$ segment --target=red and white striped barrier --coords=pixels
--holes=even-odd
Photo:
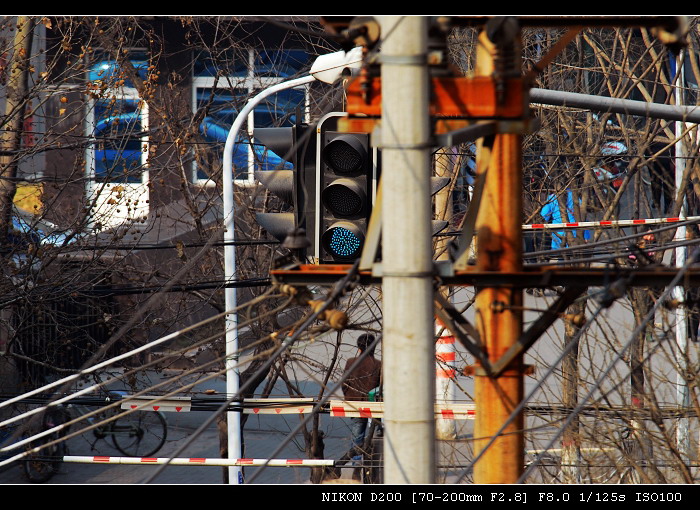
[[[700,220],[700,216],[691,216],[683,218],[679,217],[644,219],[616,220],[583,222],[558,223],[544,224],[530,224],[522,225],[523,230],[546,229],[585,228],[616,227],[674,223],[676,222]]]
[[[244,406],[243,414],[301,414],[311,412],[315,404],[313,398],[295,398],[243,399]],[[125,396],[121,402],[121,409],[126,410],[175,412],[190,412],[192,406],[190,397],[174,397],[164,398],[156,396]]]
[[[63,462],[72,463],[107,464],[138,465],[160,465],[164,464],[180,466],[254,466],[287,467],[304,467],[333,466],[335,461],[331,459],[237,459],[215,458],[175,458],[171,459],[164,457],[142,457],[86,456],[63,456]]]
[[[120,408],[124,410],[157,411],[168,412],[189,412],[191,409],[191,398],[187,397],[172,397],[166,398],[154,396],[126,396],[122,399]]]
[[[438,320],[436,326],[437,333],[441,335],[437,338],[436,345],[436,376],[438,385],[445,380],[449,380],[455,377],[456,373],[454,366],[456,359],[455,342],[455,338],[448,329],[443,326]],[[447,390],[443,388],[445,393]]]
[[[243,410],[243,414],[301,414],[310,413],[313,409],[315,405],[313,398],[301,397],[299,398],[280,398],[258,399],[244,399],[243,401],[245,406]],[[278,405],[271,405],[273,403]]]
[[[353,401],[336,401],[334,400],[330,402],[330,416],[334,417],[349,418],[353,417],[370,418],[383,418],[383,402]],[[459,404],[449,403],[443,404],[437,403],[435,406],[435,414],[437,419],[474,419],[476,413],[475,408],[475,404]]]

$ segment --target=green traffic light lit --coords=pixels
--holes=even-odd
[[[329,249],[335,257],[344,258],[353,258],[359,255],[362,244],[362,238],[351,230],[343,227],[334,227],[327,232],[327,244]]]

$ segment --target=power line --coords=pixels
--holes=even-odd
[[[351,286],[357,272],[359,261],[358,259],[347,273],[335,286],[321,306],[315,309],[311,315],[305,320],[303,324],[290,335],[284,339],[279,347],[248,380],[241,384],[237,393],[231,396],[214,412],[210,416],[172,455],[171,458],[175,458],[206,430],[221,413],[223,413],[231,402],[241,399],[243,392],[247,390],[251,383],[255,380],[257,375],[266,373],[274,361],[280,356],[286,352],[304,330],[322,313],[327,309],[329,305],[341,296],[347,290],[346,287]],[[143,483],[148,483],[156,478],[168,464],[166,463],[159,468],[153,475],[146,479]]]
[[[603,381],[607,379],[614,366],[618,360],[622,359],[625,354],[635,340],[642,332],[649,321],[653,321],[657,310],[665,303],[666,299],[673,291],[675,287],[682,279],[685,273],[697,260],[700,253],[700,249],[696,249],[688,258],[687,262],[678,272],[676,276],[663,293],[655,302],[651,309],[640,323],[636,327],[630,336],[629,340],[616,352],[614,358],[596,381],[590,391],[582,398],[580,403],[574,408],[557,432],[544,449],[544,452],[539,454],[535,460],[525,471],[521,476],[517,483],[522,483],[542,458],[545,452],[551,448],[561,435],[568,427],[576,416],[581,412],[595,391],[599,390]]]

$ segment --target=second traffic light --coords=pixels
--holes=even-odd
[[[287,166],[272,170],[255,171],[255,178],[274,195],[281,199],[286,211],[257,213],[257,222],[274,237],[282,242],[297,229],[304,229],[306,238],[310,241],[310,245],[297,253],[302,257],[313,256],[315,249],[313,242],[315,235],[315,198],[314,194],[316,166],[315,151],[316,145],[315,126],[298,123],[293,126],[284,127],[258,128],[254,129],[254,137],[282,160],[291,163],[291,169]]]
[[[322,134],[320,157],[320,188],[319,263],[346,263],[354,261],[361,256],[373,202],[374,188],[376,176],[374,159],[370,145],[369,133],[349,133],[334,131],[327,131]]]

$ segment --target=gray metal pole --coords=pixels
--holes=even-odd
[[[235,253],[235,221],[234,181],[233,168],[233,151],[238,133],[247,119],[248,114],[265,98],[279,91],[314,82],[314,76],[304,76],[299,78],[280,83],[263,90],[250,100],[238,114],[227,136],[224,149],[222,174],[223,188],[223,219],[225,227],[224,234],[224,274],[226,282],[234,281],[236,268]],[[225,321],[226,389],[228,396],[239,393],[239,371],[238,366],[239,352],[238,331],[237,296],[235,287],[224,288],[225,305],[227,312]],[[228,459],[240,458],[242,453],[241,424],[241,412],[227,412]],[[229,466],[229,484],[244,484],[241,466]],[[249,184],[254,182],[251,174]]]
[[[676,331],[677,380],[676,403],[682,411],[690,405],[689,393],[686,376],[688,369],[687,363],[688,349],[688,317],[685,292],[684,286],[678,286],[674,288],[674,296],[678,303],[676,310]],[[680,218],[685,219],[687,212],[687,202],[684,196],[679,198],[679,193],[682,188],[685,171],[685,154],[683,136],[686,127],[684,122],[676,121],[675,126],[676,141],[675,146],[675,181],[676,197],[681,200]],[[678,419],[676,435],[678,449],[683,458],[687,463],[690,452],[689,423],[687,418],[682,417]],[[683,96],[684,77],[683,60],[684,51],[680,55],[677,60],[677,75],[674,82],[676,105],[680,106],[684,105]],[[681,268],[686,264],[687,256],[687,247],[682,246],[675,249],[676,267]],[[686,227],[683,226],[676,230],[674,241],[685,241],[687,234]]]
[[[623,114],[653,118],[700,123],[700,109],[696,106],[671,105],[606,97],[576,93],[534,88],[530,90],[530,103],[538,103],[584,109],[588,110]]]
[[[434,405],[435,370],[431,227],[429,94],[426,62],[427,40],[427,18],[422,16],[381,16],[382,129],[381,134],[383,207],[382,211],[383,339],[382,353],[384,380],[384,436],[385,484],[418,484],[435,483],[435,428]]]

